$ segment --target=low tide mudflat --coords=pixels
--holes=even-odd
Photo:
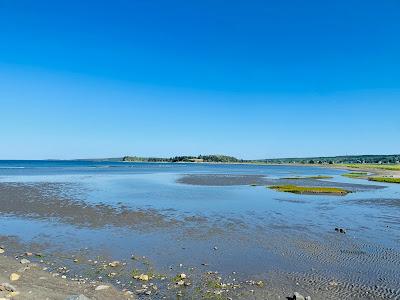
[[[74,282],[70,290],[62,288],[63,295],[82,293],[91,298],[100,299],[113,291],[123,299],[133,297],[139,299],[169,299],[177,297],[184,299],[284,299],[298,292],[313,299],[397,299],[400,295],[400,185],[343,177],[347,171],[311,167],[236,165],[117,163],[97,162],[0,162],[0,237],[5,256],[20,264],[21,259],[28,259],[35,267],[23,273],[21,279],[11,283],[21,294],[15,298],[27,299],[29,277],[47,277],[41,273],[35,276],[35,268],[58,280],[51,286],[63,286],[63,280]],[[342,189],[352,192],[345,195],[293,194],[265,188],[274,185],[292,185],[325,189]],[[2,266],[7,273],[21,271],[14,264],[1,260]],[[109,289],[95,289],[100,285],[107,285]],[[344,228],[346,233],[342,233],[334,228]],[[0,297],[10,292],[2,291]]]

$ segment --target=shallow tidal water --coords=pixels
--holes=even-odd
[[[362,298],[365,293],[375,299],[397,299],[400,295],[400,185],[372,182],[342,177],[347,171],[315,167],[243,165],[94,162],[83,161],[0,161],[0,235],[14,240],[23,245],[37,245],[46,253],[75,253],[82,251],[88,256],[96,256],[125,261],[133,255],[145,256],[156,270],[165,273],[178,273],[180,268],[193,267],[200,273],[211,269],[227,276],[233,272],[239,278],[268,280],[272,273],[283,274],[297,283],[318,299],[317,290],[326,285],[334,278],[340,285],[331,293],[347,298]],[[184,176],[197,174],[262,175],[269,179],[305,176],[328,175],[334,178],[319,181],[381,186],[381,189],[368,189],[343,196],[309,195],[298,195],[278,192],[262,186],[238,185],[216,186],[179,183]],[[346,235],[335,232],[335,227],[346,228]],[[128,275],[121,276],[120,281],[129,282]]]

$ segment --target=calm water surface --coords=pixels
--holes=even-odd
[[[37,184],[42,182],[67,183],[65,192],[67,196],[88,206],[108,205],[117,211],[122,208],[130,210],[152,210],[180,223],[169,226],[156,226],[145,224],[134,227],[121,224],[101,224],[97,226],[78,224],[59,216],[52,217],[18,212],[0,214],[0,235],[14,236],[26,243],[37,242],[46,243],[51,250],[72,250],[85,247],[122,259],[134,253],[149,256],[160,269],[179,263],[197,264],[205,261],[228,272],[234,270],[248,274],[261,273],[274,267],[292,272],[296,254],[291,259],[281,254],[286,250],[280,244],[300,242],[304,240],[319,242],[338,238],[333,229],[338,226],[348,229],[347,240],[400,250],[400,185],[382,184],[385,189],[350,194],[344,197],[330,196],[310,196],[281,193],[263,187],[235,186],[216,187],[187,185],[176,183],[177,178],[186,174],[260,174],[273,178],[318,175],[331,175],[333,181],[366,184],[372,184],[367,181],[350,179],[340,175],[347,171],[314,167],[242,165],[97,162],[87,161],[0,161],[0,182],[11,183]],[[302,264],[297,260],[295,268],[319,267],[322,263],[309,258]],[[211,251],[217,245],[218,251]]]

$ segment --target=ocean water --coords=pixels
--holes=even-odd
[[[48,251],[75,251],[79,249],[89,249],[93,253],[123,260],[134,254],[147,256],[158,269],[165,270],[176,264],[197,265],[206,262],[215,269],[228,273],[234,271],[250,277],[268,270],[305,271],[312,267],[322,272],[332,272],[344,278],[352,278],[361,268],[365,268],[363,281],[373,283],[375,277],[382,273],[391,274],[393,278],[398,278],[397,262],[383,264],[380,258],[389,248],[396,258],[400,250],[400,185],[379,183],[384,189],[353,193],[343,197],[298,195],[277,192],[262,186],[199,186],[176,183],[177,179],[187,174],[221,174],[262,175],[274,178],[299,176],[328,175],[333,177],[330,181],[371,185],[369,181],[346,178],[341,175],[347,171],[314,167],[246,165],[147,163],[100,162],[94,161],[0,161],[0,185],[15,186],[12,194],[21,204],[9,203],[10,189],[0,189],[0,201],[7,204],[0,209],[0,235],[14,237],[23,243],[42,243]],[[372,268],[367,266],[363,257],[352,258],[351,262],[343,261],[341,254],[357,250],[370,256]],[[339,235],[334,231],[335,227],[347,228],[347,235]],[[33,196],[25,187],[37,187],[38,192]],[[337,259],[330,263],[329,271],[326,265],[336,255]]]

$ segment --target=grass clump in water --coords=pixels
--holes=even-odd
[[[319,175],[315,176],[310,176],[305,178],[312,179],[331,179],[334,177],[330,176],[322,175]]]
[[[371,181],[381,182],[390,183],[395,183],[400,184],[400,178],[392,177],[369,177],[371,178],[367,178]]]
[[[350,172],[352,173],[347,173],[342,175],[342,176],[350,178],[361,178],[368,175],[368,173],[364,172]]]
[[[284,192],[299,194],[307,194],[311,195],[315,194],[328,195],[339,195],[344,196],[351,192],[340,188],[330,187],[309,187],[305,186],[287,185],[277,185],[275,186],[270,186],[269,188],[277,191]]]

